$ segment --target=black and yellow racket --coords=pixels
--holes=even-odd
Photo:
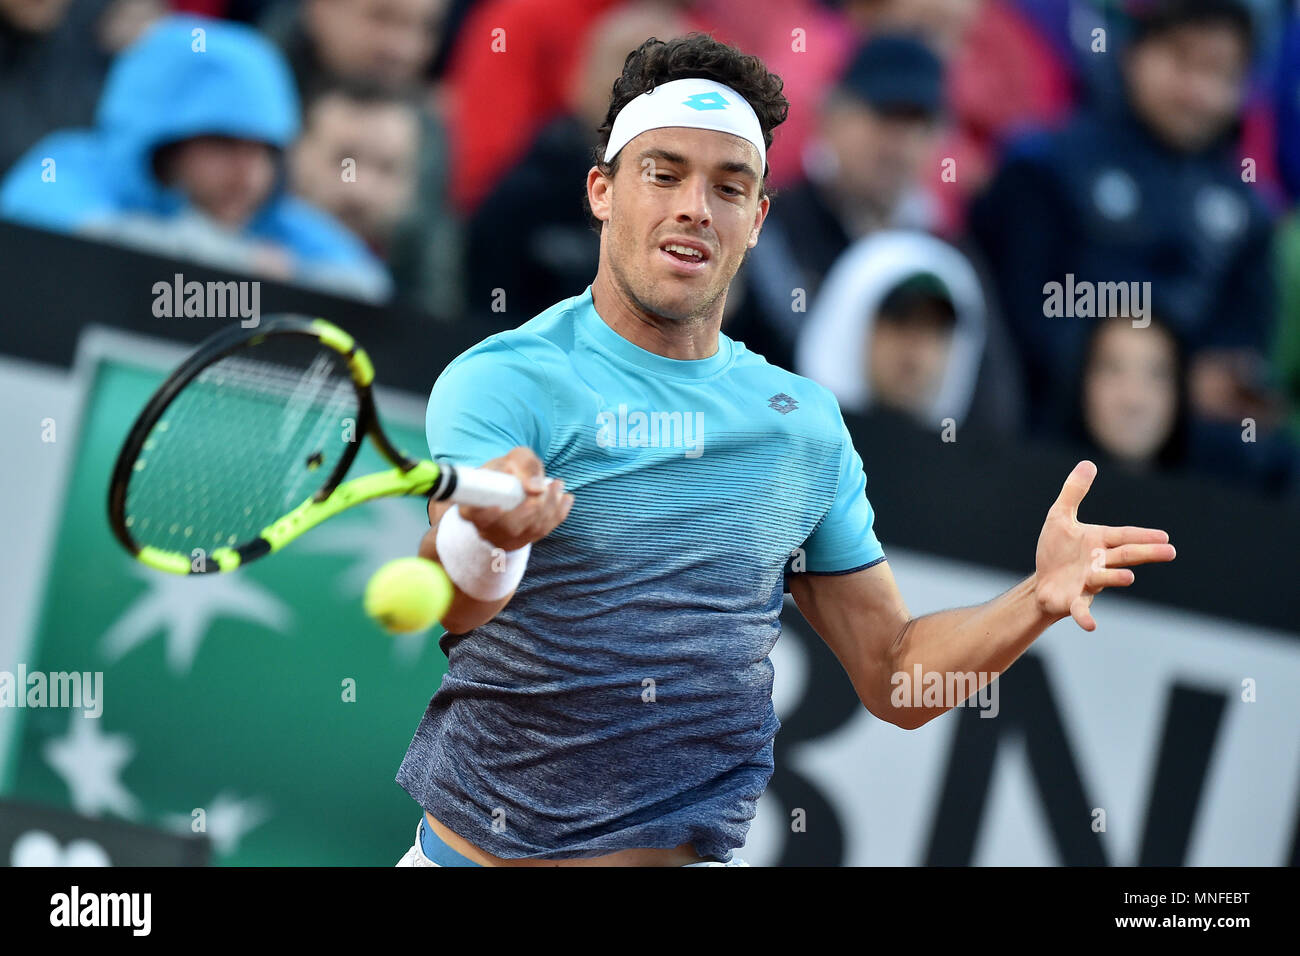
[[[409,458],[394,447],[381,428],[371,390],[374,373],[369,357],[346,332],[324,320],[284,317],[263,322],[258,329],[231,328],[209,338],[165,380],[132,426],[114,467],[109,494],[109,517],[114,534],[136,558],[152,568],[178,574],[227,572],[278,550],[323,521],[361,502],[384,496],[423,495],[470,505],[513,507],[525,498],[517,478],[503,473]],[[393,469],[343,481],[367,435]]]

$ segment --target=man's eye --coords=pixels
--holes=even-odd
[[[675,178],[671,174],[662,172],[658,172],[655,177],[657,181],[664,182],[671,181]]]
[[[723,184],[722,189],[727,196],[739,196],[743,194],[739,188]]]

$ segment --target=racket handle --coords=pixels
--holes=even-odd
[[[513,475],[493,470],[449,465],[442,466],[452,472],[452,489],[444,497],[458,504],[483,507],[500,507],[507,511],[524,501],[525,493],[518,479]]]

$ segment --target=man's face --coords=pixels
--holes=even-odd
[[[850,19],[862,33],[891,30],[919,33],[945,56],[961,44],[979,11],[983,0],[847,0],[844,6]]]
[[[382,248],[390,240],[393,230],[411,204],[415,191],[419,128],[414,110],[399,104],[378,105],[359,102],[338,94],[319,98],[307,118],[303,136],[295,144],[289,157],[293,191],[334,215],[369,243]]]
[[[29,33],[44,33],[60,25],[71,0],[0,0],[0,22],[8,23],[18,30]]]
[[[719,305],[748,250],[755,245],[770,201],[760,195],[762,169],[757,151],[751,143],[730,134],[691,128],[676,127],[647,131],[634,138],[620,151],[618,167],[611,180],[594,168],[588,174],[588,197],[594,216],[603,222],[601,241],[601,267],[610,269],[614,280],[644,311],[677,322],[707,317]]]
[[[435,50],[447,0],[309,0],[305,8],[306,25],[318,56],[326,69],[342,78],[372,82],[390,89],[399,89],[419,81]]]
[[[1109,321],[1099,334],[1084,381],[1084,411],[1086,427],[1096,443],[1115,457],[1138,462],[1148,461],[1155,456],[1174,428],[1178,402],[1176,353],[1169,337],[1156,327],[1134,328],[1128,320]]]
[[[916,113],[890,114],[879,112],[855,98],[840,95],[829,105],[822,122],[822,136],[835,155],[838,169],[836,184],[841,193],[851,200],[869,205],[885,213],[892,211],[905,191],[917,181],[923,164],[930,156],[934,145],[937,126],[932,119]]]
[[[951,315],[945,315],[937,306],[919,306],[903,321],[893,321],[880,318],[873,324],[868,356],[868,373],[874,399],[882,405],[914,414],[922,414],[928,410],[942,384],[949,357],[952,335]]]
[[[232,229],[243,228],[269,196],[276,174],[274,149],[264,143],[219,136],[200,136],[180,142],[171,150],[165,177],[170,184],[184,192],[193,204],[218,222]]]
[[[1131,52],[1126,64],[1128,89],[1136,110],[1162,140],[1184,151],[1198,151],[1220,136],[1237,115],[1243,98],[1247,52],[1240,36],[1230,27],[1207,25],[1186,25],[1147,40]]]

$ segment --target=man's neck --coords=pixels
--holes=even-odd
[[[710,358],[717,352],[725,294],[707,315],[684,320],[668,319],[645,310],[617,283],[610,278],[607,270],[601,268],[592,284],[593,304],[598,315],[606,324],[624,338],[646,351],[677,360],[696,360]]]

